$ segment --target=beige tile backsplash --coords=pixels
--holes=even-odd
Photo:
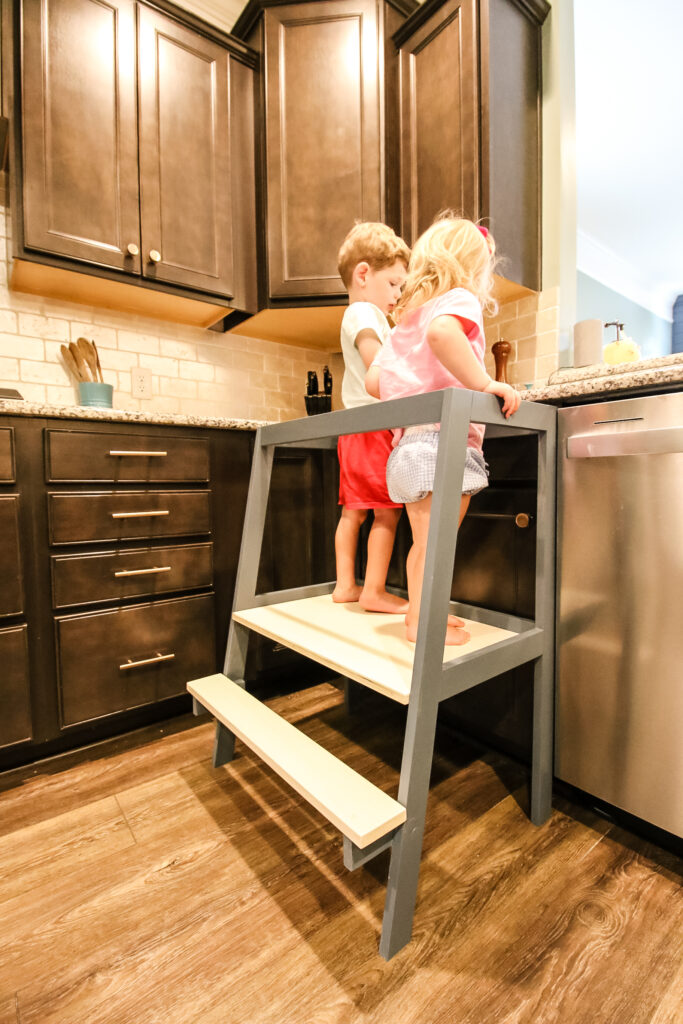
[[[490,346],[500,340],[506,340],[512,345],[508,361],[508,376],[511,384],[544,384],[550,374],[558,368],[559,336],[559,290],[555,287],[534,295],[502,305],[496,315],[485,319],[485,330],[487,341],[486,366],[489,373],[494,376],[494,361]]]
[[[114,407],[121,409],[278,421],[305,415],[304,396],[307,370],[315,369],[322,387],[322,366],[328,362],[335,381],[333,407],[340,408],[340,388],[343,363],[340,356],[159,321],[10,291],[7,285],[10,221],[6,210],[0,206],[0,387],[17,388],[28,401],[68,406],[78,402],[77,390],[61,361],[60,345],[84,336],[97,342],[105,380],[114,386]],[[490,345],[502,337],[512,342],[509,370],[512,383],[544,382],[557,365],[558,333],[558,289],[553,290],[503,306],[495,317],[486,320],[487,368],[494,374]],[[152,370],[152,398],[132,398],[130,370],[138,365]]]

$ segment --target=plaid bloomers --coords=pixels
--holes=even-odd
[[[386,473],[388,491],[392,501],[399,503],[411,503],[421,500],[433,491],[439,438],[440,431],[427,429],[413,432],[405,432],[389,456]],[[462,490],[463,495],[473,495],[484,489],[488,484],[488,476],[486,464],[480,451],[467,447]]]

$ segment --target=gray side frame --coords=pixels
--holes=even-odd
[[[267,426],[257,431],[233,611],[332,592],[334,582],[257,595],[256,586],[274,451],[277,445],[331,447],[337,436],[439,421],[441,430],[419,621],[398,796],[408,813],[405,824],[364,854],[345,843],[345,862],[352,870],[387,848],[392,849],[379,953],[389,959],[411,939],[439,701],[523,663],[534,662],[533,749],[531,783],[531,821],[541,825],[551,812],[554,669],[554,593],[556,409],[524,401],[515,416],[506,421],[494,396],[459,389],[448,390]],[[520,431],[539,435],[537,516],[536,607],[533,621],[461,605],[453,606],[472,617],[514,630],[518,635],[486,649],[444,664],[442,658],[457,537],[457,516],[462,488],[467,430],[471,421],[490,425],[497,435]],[[248,629],[231,621],[224,673],[244,685]],[[234,756],[234,736],[218,722],[213,763],[220,765]]]

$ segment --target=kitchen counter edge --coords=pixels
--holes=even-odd
[[[215,417],[196,415],[173,414],[151,411],[124,410],[79,406],[62,406],[39,403],[22,400],[0,400],[0,416],[20,416],[134,424],[161,425],[182,427],[251,430],[267,425],[268,421],[253,420],[230,417]]]

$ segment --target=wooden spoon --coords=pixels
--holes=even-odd
[[[69,348],[66,345],[62,344],[60,350],[65,364],[68,370],[77,382],[81,380],[79,369],[75,359]]]
[[[69,349],[77,365],[81,381],[88,382],[92,380],[87,364],[78,346],[74,342],[69,342]]]
[[[97,361],[91,344],[85,337],[78,337],[77,342],[78,350],[82,355],[94,382],[97,382]]]
[[[96,361],[97,370],[99,375],[100,382],[103,382],[103,377],[99,355],[97,347],[94,341],[92,341],[91,345],[95,355]]]

